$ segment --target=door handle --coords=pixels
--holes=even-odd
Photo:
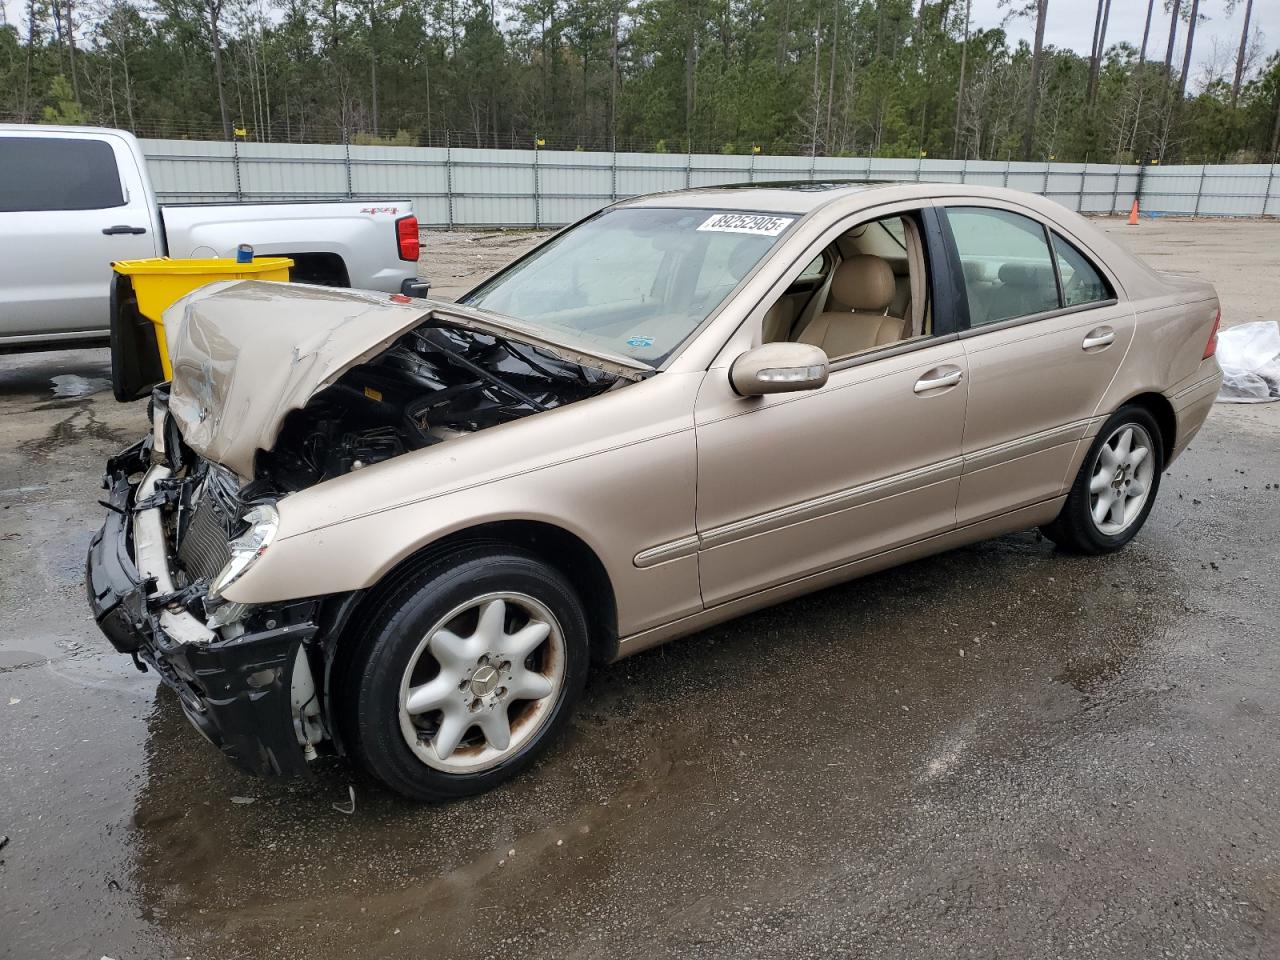
[[[140,235],[146,233],[147,228],[127,225],[115,225],[102,229],[103,235]]]
[[[1116,337],[1115,331],[1109,327],[1103,326],[1091,330],[1085,337],[1082,343],[1082,349],[1087,350],[1105,347],[1113,343]]]
[[[948,372],[941,368],[930,371],[916,382],[913,389],[916,394],[920,394],[933,390],[955,386],[962,380],[963,372],[958,369],[953,369]]]

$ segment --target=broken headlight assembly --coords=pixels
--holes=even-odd
[[[278,528],[279,514],[273,505],[265,503],[252,505],[240,518],[245,529],[228,543],[230,558],[209,587],[209,595],[216,598],[221,596],[224,591],[242,577],[271,544]]]

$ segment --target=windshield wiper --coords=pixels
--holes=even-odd
[[[564,365],[569,369],[557,369],[549,368],[533,358],[530,354],[538,354],[538,349],[510,339],[495,337],[508,353],[534,370],[552,379],[563,380],[576,380],[590,387],[605,380],[597,378],[609,378],[616,381],[611,375],[590,367],[553,357],[555,363]]]
[[[540,413],[550,408],[506,381],[502,377],[464,357],[449,345],[416,329],[410,332],[431,349],[445,355],[450,361],[499,388],[515,399],[528,405]],[[491,334],[485,334],[499,339],[504,339]],[[466,331],[474,336],[474,331]],[[440,328],[428,328],[435,331]]]

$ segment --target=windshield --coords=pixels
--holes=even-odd
[[[524,259],[465,295],[459,302],[512,317],[656,366],[684,342],[752,269],[798,216],[695,209],[629,207],[609,210],[549,240]]]

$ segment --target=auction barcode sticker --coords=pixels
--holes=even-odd
[[[697,231],[708,231],[742,233],[766,236],[777,236],[793,222],[794,218],[780,217],[756,214],[722,213],[713,215],[697,227]]]

